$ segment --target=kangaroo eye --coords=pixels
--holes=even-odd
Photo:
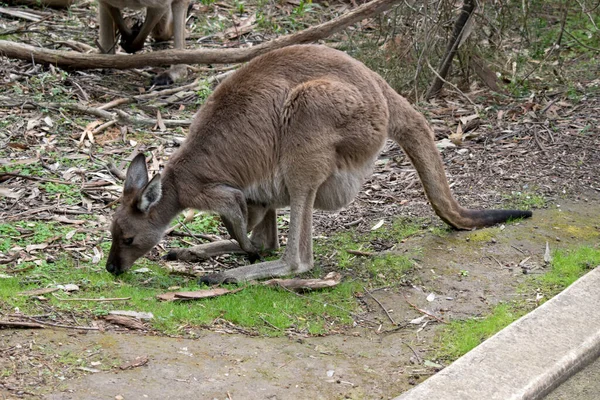
[[[123,243],[128,246],[132,244],[134,239],[132,238],[125,238],[124,240],[123,238]]]

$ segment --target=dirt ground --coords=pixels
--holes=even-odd
[[[441,324],[432,318],[425,318],[415,325],[409,322],[424,315],[411,305],[446,319],[479,316],[499,301],[524,296],[535,302],[535,293],[515,293],[515,286],[529,275],[543,272],[546,241],[554,249],[597,243],[600,227],[600,196],[590,195],[586,200],[553,202],[546,209],[537,211],[533,219],[510,225],[481,241],[471,232],[452,232],[444,238],[432,235],[406,241],[396,251],[420,248],[422,252],[414,286],[400,290],[378,290],[373,293],[397,325],[392,324],[375,301],[367,300],[370,310],[363,318],[381,322],[381,326],[368,329],[358,327],[342,334],[323,337],[264,338],[199,330],[199,338],[194,340],[129,334],[75,332],[68,330],[19,331],[9,330],[0,331],[0,348],[5,356],[0,361],[0,370],[16,364],[24,384],[22,393],[11,390],[11,380],[4,380],[0,390],[1,399],[24,397],[55,399],[175,399],[190,398],[213,399],[386,399],[394,397],[433,374],[439,367],[426,363],[434,357],[434,334]],[[69,354],[72,360],[63,364],[63,369],[55,362],[45,362],[56,353]],[[436,298],[431,302],[426,299],[431,292]],[[469,272],[467,276],[460,276],[461,269]]]

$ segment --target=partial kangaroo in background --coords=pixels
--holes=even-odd
[[[142,154],[135,157],[127,171],[121,204],[115,213],[111,229],[112,244],[105,268],[114,275],[122,273],[157,244],[172,220],[185,208],[217,212],[235,243],[227,240],[171,251],[167,258],[192,260],[226,253],[243,251],[255,256],[261,251],[278,249],[276,210],[289,205],[291,210],[287,245],[281,259],[253,264],[202,277],[203,282],[240,281],[302,273],[313,268],[312,239],[312,207],[325,210],[338,210],[352,201],[359,191],[364,180],[372,171],[373,165],[388,136],[396,141],[408,155],[419,175],[428,198],[435,211],[445,222],[458,229],[469,229],[497,224],[510,218],[531,217],[531,211],[505,210],[472,210],[461,207],[452,196],[432,131],[424,117],[378,75],[343,52],[317,45],[298,45],[270,52],[253,60],[221,83],[195,116],[185,143],[169,160],[162,175],[158,173],[149,181],[145,158]]]
[[[157,40],[166,41],[174,37],[174,49],[185,49],[185,33],[186,14],[190,0],[99,0],[99,41],[102,52],[114,54],[116,45],[115,38],[115,32],[117,28],[121,36],[120,46],[128,53],[134,53],[142,49],[145,41],[150,34]],[[154,78],[153,84],[164,85],[172,83],[185,77],[187,73],[187,67],[183,65],[176,65]],[[142,25],[133,29],[127,26],[121,14],[123,8],[139,9],[146,8],[146,16]]]

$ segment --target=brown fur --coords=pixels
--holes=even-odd
[[[242,251],[252,254],[277,248],[276,209],[290,205],[290,226],[287,246],[280,260],[249,265],[205,278],[210,282],[229,280],[238,281],[299,273],[312,269],[312,208],[336,210],[351,202],[372,170],[373,163],[388,137],[396,141],[409,156],[419,174],[427,195],[436,213],[445,221],[457,229],[468,229],[495,224],[512,217],[528,217],[530,212],[503,210],[480,211],[464,209],[453,198],[448,185],[440,156],[435,146],[432,131],[422,115],[416,111],[378,75],[344,53],[323,46],[303,45],[274,51],[253,60],[222,83],[195,116],[186,143],[169,161],[162,176],[156,175],[149,184],[144,157],[139,155],[129,167],[122,204],[116,212],[112,228],[113,242],[106,269],[116,274],[123,272],[158,242],[169,223],[179,212],[187,208],[212,211],[219,214],[235,243],[227,241],[172,251],[168,257],[190,260],[207,257],[225,252]],[[125,246],[124,238],[133,242]]]
[[[179,49],[185,49],[185,31],[186,13],[190,0],[99,0],[99,42],[102,52],[114,55],[116,48],[115,33],[117,29],[121,36],[121,45],[126,52],[134,53],[142,49],[145,41],[150,34],[157,40],[164,41],[174,38],[174,48]],[[139,29],[130,29],[122,18],[121,11],[124,7],[135,9],[146,8],[145,20]],[[155,84],[168,84],[184,78],[187,73],[187,69],[184,65],[172,66],[171,70],[164,73],[155,78]]]

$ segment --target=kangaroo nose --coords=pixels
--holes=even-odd
[[[114,275],[119,275],[121,272],[115,264],[111,263],[107,263],[106,266],[106,270],[110,273]]]

